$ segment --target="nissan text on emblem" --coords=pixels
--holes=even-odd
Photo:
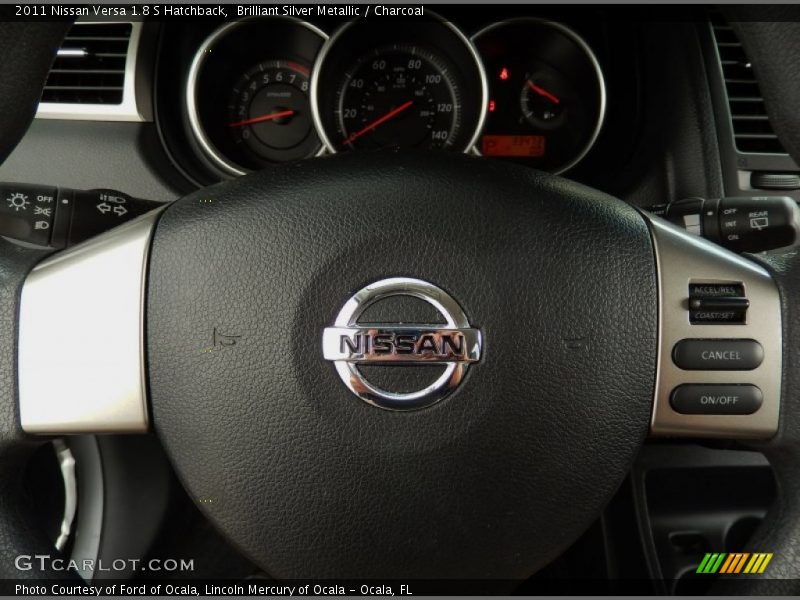
[[[431,283],[411,278],[388,278],[364,287],[348,300],[337,316],[334,326],[325,328],[322,341],[324,358],[333,362],[340,377],[347,387],[360,398],[378,407],[393,410],[413,410],[428,406],[442,399],[457,388],[464,377],[469,364],[478,361],[481,356],[482,338],[480,330],[471,327],[463,310],[449,294]],[[388,324],[359,324],[359,319],[370,306],[391,296],[409,296],[425,301],[434,307],[446,322],[439,324],[411,324],[404,322]],[[359,368],[360,365],[382,365],[412,368],[421,364],[442,365],[442,371],[435,380],[414,391],[389,391],[369,382]]]

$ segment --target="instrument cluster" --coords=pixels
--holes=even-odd
[[[181,119],[196,156],[221,177],[236,176],[273,165],[323,154],[386,148],[465,152],[519,163],[559,174],[572,168],[588,154],[602,129],[606,112],[606,84],[601,66],[590,45],[573,28],[553,20],[521,16],[490,24],[469,34],[448,20],[428,17],[412,22],[352,20],[333,28],[329,34],[316,24],[290,17],[259,17],[224,24],[211,31],[195,46],[182,94]]]

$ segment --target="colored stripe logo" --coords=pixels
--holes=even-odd
[[[728,574],[760,574],[764,573],[773,556],[773,553],[707,553],[698,567],[695,573],[706,574],[713,574],[717,573]]]

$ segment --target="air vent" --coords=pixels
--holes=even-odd
[[[787,154],[773,130],[768,118],[764,102],[752,68],[741,44],[731,26],[717,13],[712,13],[710,17],[726,90],[736,148],[743,153],[756,153]]]
[[[131,23],[75,23],[63,42],[45,85],[41,100],[43,103],[60,104],[103,105],[122,105],[124,97],[127,59],[132,30]]]

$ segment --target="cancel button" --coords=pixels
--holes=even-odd
[[[686,339],[677,343],[673,349],[673,361],[680,368],[686,370],[751,370],[756,368],[762,363],[764,356],[763,347],[757,341],[749,339]]]
[[[747,415],[756,412],[761,406],[763,399],[761,390],[753,385],[683,384],[674,389],[669,402],[675,411],[684,414],[726,415]]]

